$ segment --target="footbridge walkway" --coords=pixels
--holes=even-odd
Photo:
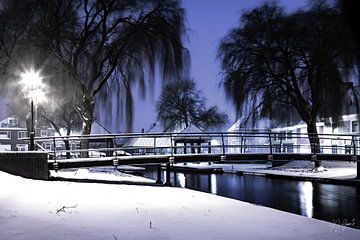
[[[357,162],[357,175],[360,176],[360,135],[332,134],[312,134],[245,131],[243,132],[217,132],[185,133],[143,133],[75,136],[57,137],[44,137],[35,139],[38,149],[48,152],[48,166],[50,170],[56,170],[70,168],[129,165],[164,164],[168,167],[174,163],[199,162],[221,162],[226,163],[260,161],[270,161],[275,165],[294,160],[323,161],[342,161]],[[86,145],[86,148],[80,148],[80,145]]]

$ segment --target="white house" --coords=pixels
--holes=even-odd
[[[228,137],[229,152],[246,152],[248,151],[263,152],[269,151],[270,139],[265,133],[272,132],[271,142],[273,149],[277,152],[284,152],[307,153],[311,152],[310,146],[307,133],[307,128],[306,124],[302,122],[289,126],[273,128],[261,128],[249,129],[239,128],[240,124],[240,119],[228,129],[228,133],[234,133]],[[350,114],[348,115],[343,115],[337,126],[332,122],[331,118],[317,122],[317,131],[320,136],[320,151],[324,153],[351,153],[353,146],[359,147],[359,138],[358,134],[360,133],[359,120],[359,115],[355,114]],[[252,132],[257,133],[258,134],[245,134]],[[249,147],[250,145],[255,146],[255,145],[260,147]],[[264,134],[259,137],[259,133],[264,133]]]

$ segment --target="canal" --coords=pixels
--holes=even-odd
[[[210,193],[276,209],[305,216],[351,227],[360,228],[360,187],[339,185],[307,181],[302,181],[273,178],[269,178],[261,176],[242,175],[225,173],[221,174],[206,174],[175,172],[171,172],[171,182],[173,186],[181,187]],[[145,172],[145,177],[156,179],[156,167],[148,166]],[[163,180],[166,173],[163,171]]]

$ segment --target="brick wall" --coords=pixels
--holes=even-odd
[[[48,171],[47,154],[42,152],[18,152],[12,151],[14,152],[0,152],[0,170],[16,175],[21,176],[26,178],[46,180],[48,179]]]

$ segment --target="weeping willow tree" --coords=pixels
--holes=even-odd
[[[83,122],[82,134],[90,134],[94,116],[95,102],[101,94],[106,94],[109,85],[117,83],[122,93],[121,97],[125,103],[127,128],[131,130],[133,101],[131,91],[132,86],[135,81],[145,90],[146,83],[153,83],[154,76],[158,69],[164,80],[181,77],[185,64],[185,50],[182,44],[182,37],[185,32],[183,20],[184,16],[184,11],[180,6],[178,1],[168,0],[161,1],[135,0],[54,0],[48,1],[40,0],[35,2],[37,9],[36,20],[33,22],[31,40],[36,47],[56,57],[59,62],[69,72],[71,81],[69,88],[73,86],[79,89],[82,97],[81,103],[75,106]],[[81,141],[81,148],[88,148],[88,141]]]
[[[348,27],[344,22],[338,10],[326,5],[323,0],[307,11],[300,11],[290,15],[285,14],[282,8],[274,3],[268,3],[242,14],[240,26],[230,31],[221,42],[218,52],[218,56],[221,61],[224,76],[222,84],[228,96],[234,104],[239,114],[246,104],[250,104],[254,117],[267,117],[275,119],[279,116],[284,116],[278,112],[296,112],[307,125],[309,140],[315,153],[320,150],[320,143],[316,126],[316,120],[320,117],[337,117],[343,113],[343,109],[348,103],[350,95],[357,99],[358,95],[353,85],[347,78],[350,74],[358,60],[356,48]],[[315,167],[321,166],[321,161],[315,161]]]

